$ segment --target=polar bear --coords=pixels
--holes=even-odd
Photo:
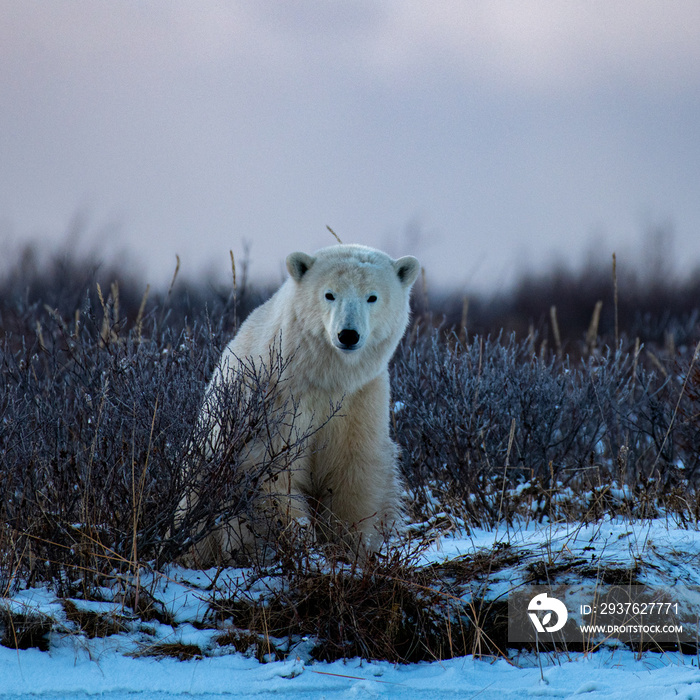
[[[209,424],[209,446],[215,444],[221,418],[216,418],[217,393],[224,384],[236,382],[253,367],[260,369],[278,353],[284,360],[283,376],[274,383],[279,401],[293,400],[296,429],[309,430],[310,438],[283,476],[265,483],[267,509],[263,518],[277,517],[280,523],[297,523],[316,537],[338,541],[357,553],[374,551],[381,541],[382,533],[396,526],[401,516],[400,494],[402,489],[397,466],[397,448],[390,436],[390,392],[388,364],[408,324],[410,291],[421,269],[417,258],[408,255],[395,260],[379,250],[359,245],[340,245],[324,248],[311,255],[293,252],[285,259],[289,277],[275,294],[250,314],[224,352],[208,386],[199,420]],[[193,559],[200,565],[235,563],[250,555],[260,537],[260,528],[250,518],[238,516],[194,548]],[[181,516],[192,504],[192,497],[186,497],[180,505]],[[340,411],[329,418],[329,407],[340,404]]]

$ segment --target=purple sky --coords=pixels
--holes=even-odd
[[[615,250],[620,264],[637,265],[648,229],[663,226],[674,232],[667,249],[671,264],[680,274],[700,264],[700,3],[695,0],[436,2],[404,0],[190,1],[0,0],[0,241],[6,254],[29,239],[60,243],[78,215],[82,234],[77,244],[111,258],[121,254],[154,284],[170,279],[178,252],[186,275],[208,271],[224,280],[229,271],[229,248],[241,257],[245,240],[250,243],[251,275],[279,279],[286,253],[333,244],[327,223],[345,240],[419,256],[433,282],[445,281],[465,289],[503,289],[524,269],[544,270],[558,260],[574,266],[593,248],[606,261]]]

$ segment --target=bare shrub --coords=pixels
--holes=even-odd
[[[552,495],[573,486],[570,505],[579,497],[578,517],[587,513],[590,504],[583,494],[602,483],[618,482],[637,488],[663,473],[663,488],[679,482],[672,475],[676,456],[674,435],[667,436],[673,412],[673,398],[668,379],[647,371],[628,354],[609,350],[595,353],[575,365],[567,359],[535,355],[530,341],[475,338],[469,345],[443,342],[439,329],[419,332],[413,343],[404,344],[395,359],[392,372],[392,387],[400,401],[393,414],[397,437],[405,452],[404,472],[420,503],[427,504],[435,493],[440,501],[458,502],[474,524],[494,523],[502,517],[510,518],[522,503],[519,499],[503,499],[501,495],[530,484],[541,496],[540,516],[551,513]]]
[[[176,334],[154,316],[126,331],[114,309],[116,298],[101,293],[101,313],[95,318],[87,298],[78,322],[70,323],[53,310],[25,309],[24,335],[5,337],[0,352],[3,381],[0,387],[0,450],[3,462],[0,474],[0,580],[5,588],[15,582],[54,579],[67,594],[76,585],[87,589],[103,575],[137,569],[141,561],[169,561],[240,515],[258,520],[264,483],[292,467],[313,431],[295,427],[296,407],[291,398],[281,406],[272,387],[280,381],[287,363],[274,350],[262,370],[250,364],[239,382],[219,388],[217,445],[208,444],[212,428],[197,421],[206,384],[219,357],[224,336],[221,324],[214,327],[207,316]],[[174,516],[183,496],[195,494],[191,508],[176,525]],[[271,519],[269,537],[274,538],[279,523]]]
[[[100,329],[87,313],[73,331],[56,313],[42,319],[33,339],[27,334],[21,339],[20,350],[12,350],[13,339],[6,339],[0,357],[4,379],[0,393],[3,426],[0,442],[4,462],[1,505],[3,522],[12,534],[13,546],[7,566],[10,571],[22,571],[28,579],[52,577],[61,582],[76,578],[65,570],[76,567],[84,581],[142,557],[155,558],[175,500],[183,437],[191,431],[190,418],[197,410],[204,376],[212,362],[212,348],[196,348],[196,334],[172,336],[165,330],[150,340],[133,334],[117,335],[106,342]]]
[[[185,544],[193,552],[192,563],[196,564],[199,556],[209,560],[245,562],[251,554],[264,561],[274,553],[276,542],[289,535],[290,519],[284,515],[290,504],[270,493],[272,484],[290,474],[307,448],[310,438],[338,413],[341,405],[329,405],[329,414],[317,424],[300,426],[298,422],[299,412],[295,398],[279,390],[287,380],[290,357],[282,358],[278,344],[274,344],[264,362],[256,362],[251,358],[244,358],[237,367],[235,381],[218,383],[206,393],[203,406],[188,443],[180,477],[183,495],[171,534],[173,542]],[[247,542],[241,531],[248,531],[257,542]],[[227,551],[210,551],[224,546]]]
[[[700,340],[690,360],[683,358],[677,359],[674,374],[678,388],[679,396],[676,407],[675,424],[676,439],[671,442],[676,444],[676,469],[682,469],[686,478],[694,484],[700,474]]]

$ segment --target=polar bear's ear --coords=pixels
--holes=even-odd
[[[286,259],[286,265],[290,275],[296,282],[300,282],[302,278],[312,266],[315,261],[315,258],[302,252],[293,252]]]
[[[393,262],[394,268],[400,281],[405,287],[410,288],[415,281],[420,271],[420,263],[414,256],[405,256]]]

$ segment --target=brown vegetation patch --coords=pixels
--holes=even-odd
[[[49,634],[54,626],[54,621],[48,616],[39,613],[25,614],[15,613],[6,609],[0,608],[0,645],[13,649],[25,650],[31,648],[36,648],[42,651],[49,651]]]

